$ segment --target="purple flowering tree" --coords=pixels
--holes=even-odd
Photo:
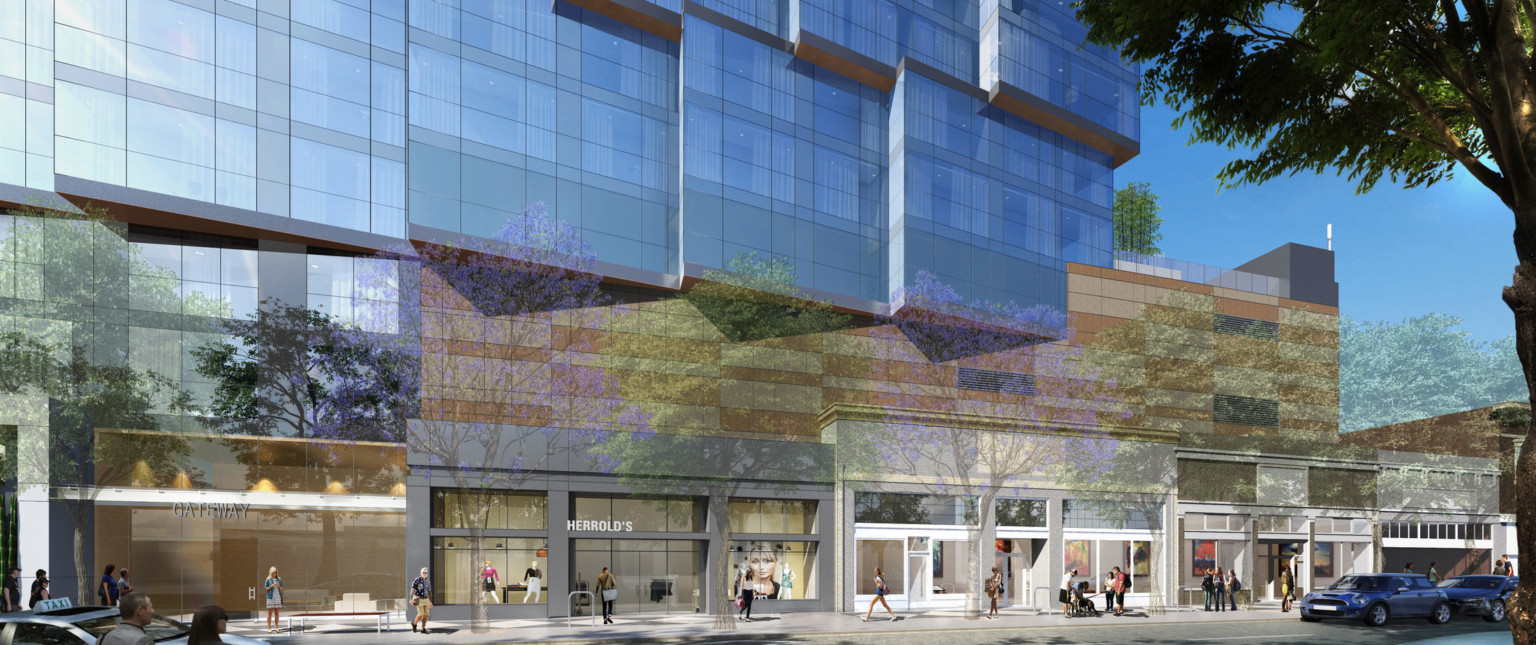
[[[1126,417],[1113,383],[1082,358],[1082,350],[1071,343],[1073,331],[1065,314],[1048,307],[1025,308],[1014,303],[964,302],[954,290],[926,272],[917,275],[913,286],[893,296],[890,310],[870,332],[871,379],[881,384],[873,399],[881,407],[880,422],[868,424],[858,433],[838,431],[838,476],[855,482],[890,483],[965,500],[970,557],[965,570],[968,614],[975,617],[985,610],[984,584],[991,571],[981,563],[994,549],[998,497],[1016,495],[1063,467],[1091,476],[1115,447],[1102,423]],[[959,383],[961,367],[986,370],[981,383]]]
[[[381,254],[378,275],[364,276],[363,284],[386,287],[395,279],[402,286],[399,309],[381,308],[376,314],[399,317],[372,326],[398,325],[399,334],[355,334],[357,343],[391,343],[394,351],[417,356],[421,400],[420,415],[402,426],[397,440],[428,467],[416,470],[430,479],[442,478],[462,495],[458,519],[470,533],[471,562],[484,562],[486,523],[499,492],[522,488],[541,472],[609,472],[615,460],[592,451],[616,432],[642,438],[649,435],[648,415],[623,400],[615,377],[595,363],[602,344],[602,329],[627,310],[607,296],[594,269],[594,256],[570,225],[551,216],[542,203],[534,203],[489,238],[467,237],[454,241],[423,243]],[[488,630],[488,613],[482,593],[473,593],[471,629],[479,634]],[[369,397],[367,387],[346,396]]]

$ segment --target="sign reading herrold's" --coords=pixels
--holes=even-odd
[[[174,517],[218,518],[243,519],[247,518],[250,503],[211,502],[174,502],[171,508]]]

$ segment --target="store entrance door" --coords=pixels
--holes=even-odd
[[[1004,595],[999,598],[998,607],[1025,606],[1029,604],[1030,574],[1031,563],[1028,552],[1020,553],[997,552],[994,562],[1003,576]]]
[[[248,611],[254,616],[259,615],[264,594],[261,580],[266,576],[259,570],[257,547],[257,539],[253,538],[221,539],[218,550],[218,569],[214,578],[216,582],[215,603],[226,608],[232,618],[242,616]]]
[[[1295,567],[1296,561],[1302,550],[1303,542],[1293,543],[1270,543],[1261,545],[1259,552],[1260,561],[1255,565],[1264,575],[1262,592],[1267,600],[1279,601],[1281,597],[1280,572],[1287,567],[1291,568],[1293,584],[1297,573]]]

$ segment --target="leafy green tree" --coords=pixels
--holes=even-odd
[[[1132,182],[1116,192],[1113,210],[1113,225],[1114,249],[1134,252],[1146,255],[1161,255],[1161,249],[1156,245],[1162,238],[1160,228],[1163,221],[1159,214],[1161,209],[1157,195],[1151,191],[1150,184],[1145,182]]]
[[[1458,328],[1462,319],[1444,314],[1429,314],[1394,323],[1382,321],[1358,321],[1344,315],[1340,322],[1340,431],[1346,432],[1477,408],[1504,401],[1528,399],[1512,337],[1487,343]]]
[[[1230,162],[1217,176],[1227,186],[1258,183],[1305,170],[1346,172],[1362,193],[1385,177],[1411,188],[1448,180],[1459,167],[1498,197],[1513,214],[1517,268],[1502,297],[1516,316],[1516,345],[1529,391],[1536,386],[1536,110],[1536,84],[1532,84],[1536,4],[1506,0],[1450,0],[1402,3],[1355,0],[1289,2],[1256,0],[1082,0],[1077,6],[1091,42],[1120,49],[1127,59],[1143,64],[1143,101],[1159,98],[1182,113],[1175,124],[1190,126],[1194,140],[1252,149],[1251,157]],[[1514,599],[1508,616],[1517,644],[1536,643],[1536,580],[1527,579]],[[1523,512],[1517,514],[1519,550],[1536,553],[1536,478],[1517,482]],[[1518,459],[1520,471],[1536,470],[1536,450],[1527,442]]]

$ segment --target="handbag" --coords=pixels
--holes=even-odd
[[[739,609],[745,608],[745,602],[743,598],[739,597],[734,600],[734,606]]]
[[[617,589],[605,589],[601,591],[603,602],[611,602],[617,600]]]

